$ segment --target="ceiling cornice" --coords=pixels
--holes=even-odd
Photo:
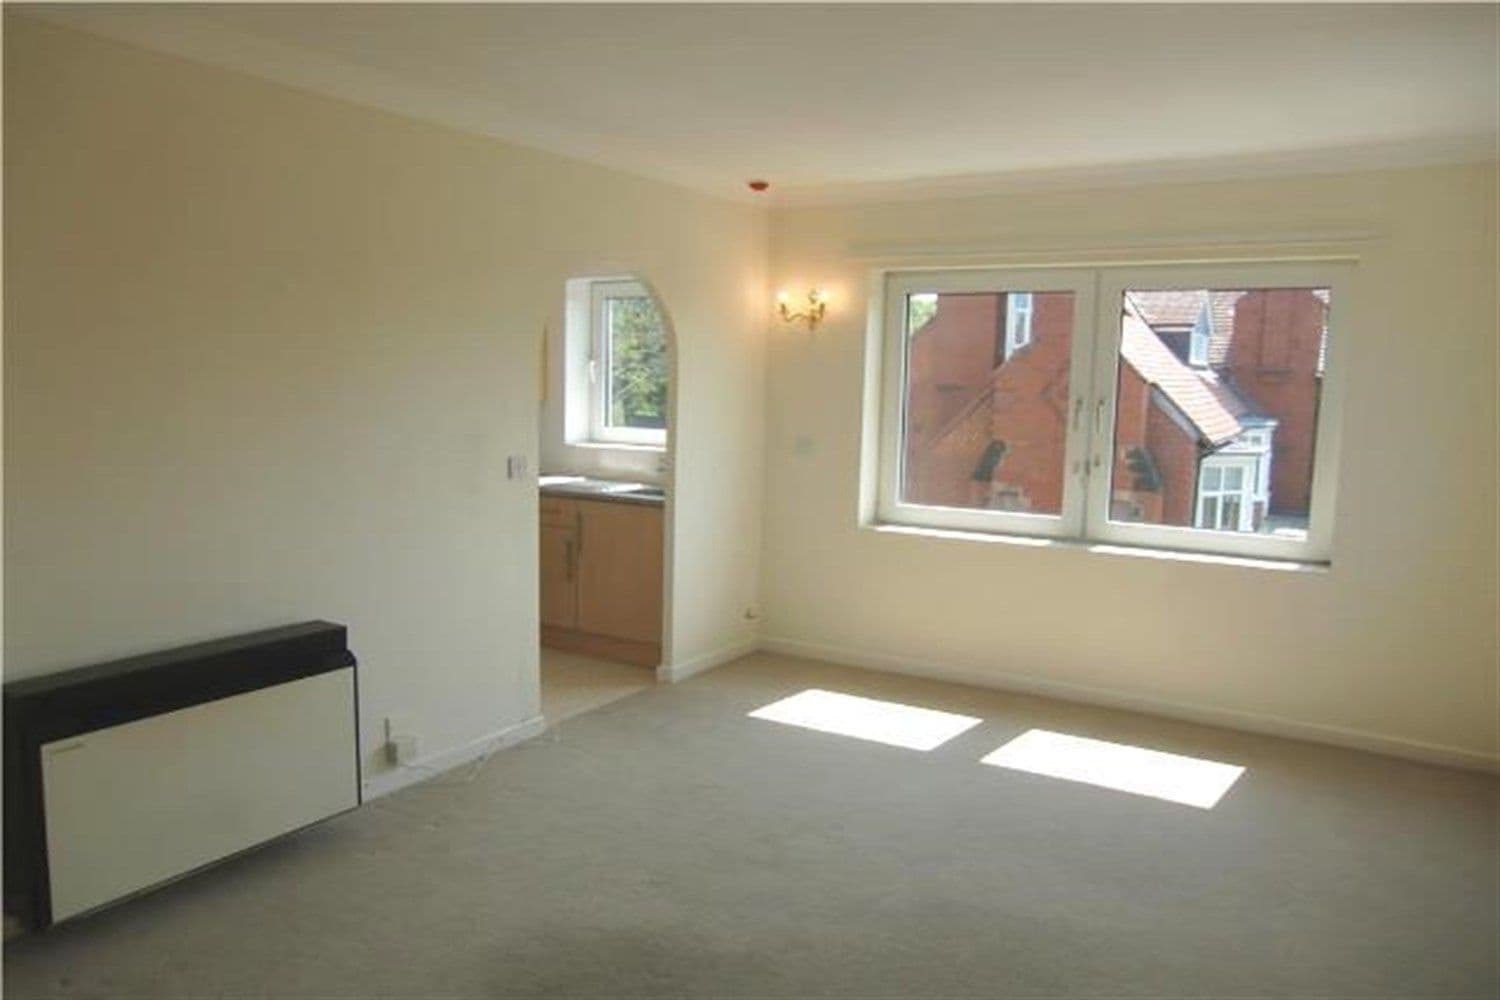
[[[1193,160],[1177,160],[1022,171],[941,178],[914,178],[901,181],[780,186],[774,190],[774,208],[795,208],[978,197],[1034,192],[1103,189],[1164,184],[1204,183],[1500,161],[1500,146],[1493,135],[1466,135],[1439,139]]]

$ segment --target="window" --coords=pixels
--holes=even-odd
[[[1006,295],[1006,343],[1005,358],[1030,344],[1032,337],[1033,296],[1031,292],[1014,292]]]
[[[570,281],[568,337],[579,345],[568,352],[585,364],[578,377],[569,379],[569,409],[582,417],[586,398],[586,435],[582,420],[570,420],[569,440],[600,443],[663,447],[666,441],[668,381],[667,341],[662,316],[651,293],[639,282],[627,280]]]
[[[1253,531],[1255,471],[1253,461],[1213,457],[1200,463],[1197,506],[1194,522],[1194,527],[1218,531]]]
[[[1207,367],[1209,360],[1209,347],[1212,331],[1212,317],[1206,303],[1201,310],[1190,334],[1189,351],[1189,364],[1195,367]]]
[[[1348,265],[1327,263],[1038,270],[907,272],[887,274],[878,515],[887,522],[1308,561],[1327,560],[1333,512],[1333,470],[1337,417],[1334,303],[1343,303]]]
[[[1239,454],[1253,456],[1253,494],[1255,501],[1263,507],[1269,503],[1271,471],[1273,458],[1272,444],[1275,432],[1276,420],[1266,418],[1252,418],[1247,416],[1241,418],[1248,428],[1232,439],[1222,450],[1220,454],[1231,455]]]
[[[1081,525],[1083,495],[1075,478],[1068,475],[1064,456],[1078,443],[1082,420],[1069,410],[1070,373],[1086,360],[1087,339],[1075,333],[1092,312],[1092,283],[1067,274],[960,272],[892,276],[889,322],[898,363],[886,391],[896,403],[886,461],[895,474],[885,485],[886,505],[918,523],[1050,535],[1075,534]]]

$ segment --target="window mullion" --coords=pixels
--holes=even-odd
[[[1112,426],[1111,411],[1111,379],[1105,375],[1113,369],[1109,295],[1100,270],[1093,270],[1089,278],[1093,307],[1085,320],[1087,326],[1081,338],[1086,344],[1086,360],[1080,373],[1078,397],[1083,401],[1083,431],[1079,456],[1082,472],[1080,481],[1084,494],[1077,532],[1079,538],[1090,539],[1096,526],[1107,514],[1108,481],[1112,470],[1111,450],[1107,440],[1101,440]]]
[[[1070,404],[1064,454],[1064,472],[1069,500],[1064,513],[1068,535],[1082,536],[1086,524],[1089,488],[1089,458],[1091,446],[1091,416],[1090,397],[1091,369],[1094,355],[1093,328],[1095,324],[1093,305],[1097,291],[1096,275],[1091,272],[1077,272],[1080,278],[1075,291],[1073,342],[1068,377]]]

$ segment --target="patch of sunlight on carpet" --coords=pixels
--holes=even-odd
[[[749,717],[915,750],[930,751],[980,723],[981,719],[929,709],[815,689],[809,689],[750,712]]]
[[[983,758],[982,763],[1111,789],[1206,809],[1212,809],[1246,769],[1225,763],[1037,729],[1031,729]]]

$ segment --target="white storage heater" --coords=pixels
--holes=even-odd
[[[360,805],[356,663],[347,646],[344,626],[310,622],[23,681],[5,687],[5,827],[6,909],[38,927],[94,910]]]

